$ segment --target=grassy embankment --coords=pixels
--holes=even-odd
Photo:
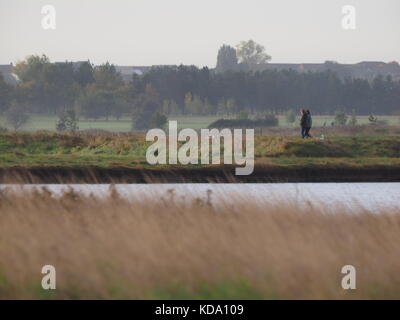
[[[167,199],[146,199],[133,203],[123,199],[112,189],[111,195],[97,200],[70,192],[59,198],[52,197],[48,191],[24,194],[0,191],[0,299],[19,298],[50,299],[81,299],[86,298],[139,299],[398,299],[400,295],[400,211],[369,212],[364,210],[314,205],[300,210],[291,199],[273,204],[262,204],[230,194],[220,207],[195,199],[184,205],[173,198],[173,191]],[[48,264],[56,268],[57,290],[44,291],[41,287],[41,267]],[[342,266],[351,264],[357,268],[357,290],[342,290]]]
[[[144,136],[135,134],[78,134],[74,135],[51,133],[2,133],[0,137],[0,167],[21,166],[85,166],[142,168],[150,167],[145,160],[146,149],[151,143],[144,141]],[[255,149],[256,165],[286,166],[301,165],[350,165],[354,166],[367,165],[400,165],[400,138],[388,136],[382,137],[333,137],[325,140],[313,139],[304,140],[293,137],[275,137],[255,137]],[[163,166],[155,166],[160,169]]]

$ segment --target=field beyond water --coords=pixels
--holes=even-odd
[[[113,187],[109,196],[98,198],[86,197],[71,191],[58,198],[45,189],[40,192],[21,193],[2,190],[0,194],[0,299],[199,299],[398,299],[400,284],[400,212],[394,211],[369,212],[364,209],[312,206],[298,208],[290,199],[272,204],[257,204],[249,199],[240,202],[240,196],[232,195],[218,207],[194,198],[185,205],[175,201],[173,195],[164,199],[144,198],[133,203],[121,198]],[[45,291],[41,287],[42,267],[49,264],[56,268],[57,289]],[[344,265],[353,265],[357,271],[357,290],[343,290],[341,286],[343,275],[341,271]]]
[[[87,182],[149,182],[156,180],[167,182],[201,182],[221,181],[232,182],[240,178],[234,177],[234,166],[224,165],[162,165],[152,166],[148,164],[145,157],[147,148],[151,143],[145,141],[144,135],[124,133],[87,133],[65,134],[46,132],[36,133],[0,133],[0,182],[24,182],[28,183],[53,182],[79,182],[79,176]],[[342,181],[392,181],[400,181],[400,137],[389,136],[357,136],[327,137],[323,139],[301,139],[289,136],[256,136],[255,141],[255,172],[250,176],[241,178],[248,182],[269,181],[336,181],[335,176]],[[24,176],[25,181],[17,181],[17,175]],[[57,176],[68,181],[57,181]]]
[[[118,120],[112,118],[108,120],[104,119],[91,120],[83,119],[79,119],[79,126],[80,130],[104,130],[112,132],[130,132],[132,128],[132,121],[130,117],[123,117]],[[219,116],[169,116],[169,120],[177,120],[179,129],[188,128],[197,129],[206,128],[213,122],[220,118]],[[58,116],[36,115],[31,115],[30,119],[27,124],[22,127],[23,131],[33,132],[39,130],[45,130],[54,131],[58,120]],[[329,126],[335,121],[334,116],[328,116],[313,115],[313,127],[320,127],[324,125]],[[400,125],[400,116],[377,115],[377,117],[380,121],[384,121],[388,125],[393,126]],[[299,116],[294,123],[288,123],[285,117],[281,115],[277,115],[279,122],[278,128],[297,128],[299,124]],[[369,124],[368,116],[357,116],[357,123],[360,125],[365,125]],[[7,127],[7,122],[4,117],[0,116],[0,127]]]

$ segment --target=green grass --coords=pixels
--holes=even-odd
[[[146,149],[152,143],[144,141],[143,136],[130,134],[98,135],[84,134],[74,135],[51,133],[2,133],[0,137],[0,167],[16,166],[88,166],[111,167],[150,167],[146,161]],[[336,137],[324,140],[314,139],[305,140],[293,137],[273,136],[275,137],[255,137],[255,152],[256,164],[283,165],[281,166],[299,165],[400,165],[400,140],[396,137]],[[151,166],[157,168],[164,168],[169,166]]]
[[[333,121],[334,123],[334,120],[335,116],[325,116],[313,115],[313,126],[315,127],[319,127],[324,125],[325,124],[326,126],[330,126]],[[387,121],[387,125],[399,125],[400,123],[400,116],[386,116],[388,115],[382,116],[378,115],[377,117],[379,121],[380,120]],[[297,117],[296,122],[292,124],[287,122],[284,116],[279,116],[279,126],[282,127],[298,127],[299,125],[299,116]],[[369,124],[368,116],[357,116],[357,123],[358,125],[362,125]]]
[[[79,130],[98,129],[114,132],[131,132],[131,119],[128,117],[124,117],[119,120],[114,119],[104,120],[106,119],[95,120],[97,121],[91,120],[79,119]],[[22,130],[27,131],[49,130],[54,131],[56,127],[57,120],[57,116],[50,116],[32,115],[28,123],[21,128]],[[168,120],[177,120],[179,129],[186,128],[200,129],[205,128],[214,121],[219,117],[208,116],[200,117],[183,117],[181,116],[177,117],[171,116]],[[4,117],[0,117],[0,126],[10,128],[5,121]]]
[[[80,130],[95,129],[100,129],[115,132],[129,132],[131,129],[131,122],[130,118],[123,118],[119,120],[111,119],[108,122],[104,119],[93,121],[95,120],[90,120],[80,119],[79,124]],[[54,131],[56,128],[56,124],[58,119],[56,116],[32,115],[28,123],[21,128],[22,130],[27,131],[49,130]],[[0,117],[0,125],[4,127],[10,128],[5,121],[4,117]]]
[[[81,130],[98,129],[114,132],[131,132],[131,119],[128,117],[124,117],[119,120],[114,119],[104,120],[106,119],[95,120],[97,121],[91,120],[80,119],[79,123],[79,127]],[[217,116],[200,116],[196,117],[190,116],[170,116],[168,120],[178,120],[178,129],[189,128],[197,130],[203,128],[207,128],[211,123],[220,118]],[[26,131],[49,130],[55,130],[57,120],[57,116],[51,116],[33,115],[27,124],[23,126],[22,130]],[[328,127],[334,120],[334,116],[313,116],[313,126],[316,127],[323,126],[324,122]],[[378,120],[386,120],[388,125],[400,125],[400,116],[378,116]],[[279,116],[279,127],[284,128],[291,128],[298,127],[299,119],[296,119],[295,123],[291,124],[287,122],[284,116]],[[369,123],[368,116],[357,116],[358,124],[360,125]],[[10,128],[5,121],[4,117],[0,117],[0,126]]]

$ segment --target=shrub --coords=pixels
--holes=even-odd
[[[244,119],[249,119],[249,113],[247,111],[243,110],[242,110],[238,113],[237,118],[237,119],[246,120]]]
[[[266,116],[265,118],[252,120],[253,119],[221,119],[217,120],[209,125],[208,128],[252,128],[259,127],[276,126],[278,123],[278,119],[273,115],[271,116]]]
[[[287,122],[287,123],[292,124],[296,121],[296,115],[295,111],[291,109],[291,110],[286,111],[284,114],[285,118]]]
[[[14,101],[6,112],[5,115],[7,121],[12,127],[16,132],[19,129],[28,122],[29,118],[28,114],[23,106],[15,102]]]
[[[59,131],[69,131],[74,132],[78,130],[79,130],[78,124],[78,120],[74,111],[75,110],[69,110],[67,111],[62,113],[59,117],[59,119],[56,125],[56,130]]]
[[[378,118],[371,114],[370,114],[368,119],[370,124],[374,125],[377,124]]]
[[[349,120],[349,124],[353,126],[355,126],[357,123],[357,119],[355,111],[353,110],[352,114]]]
[[[151,126],[154,128],[162,128],[166,125],[167,121],[167,117],[163,114],[157,111],[152,117],[151,120]]]
[[[337,113],[336,111],[335,118],[335,124],[338,125],[346,125],[348,118],[348,117],[344,112],[338,111]]]

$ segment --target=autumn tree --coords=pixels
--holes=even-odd
[[[240,63],[243,67],[243,69],[248,70],[258,70],[263,69],[271,58],[271,56],[266,53],[264,46],[261,45],[252,40],[242,41],[237,45],[236,49],[236,53]]]

